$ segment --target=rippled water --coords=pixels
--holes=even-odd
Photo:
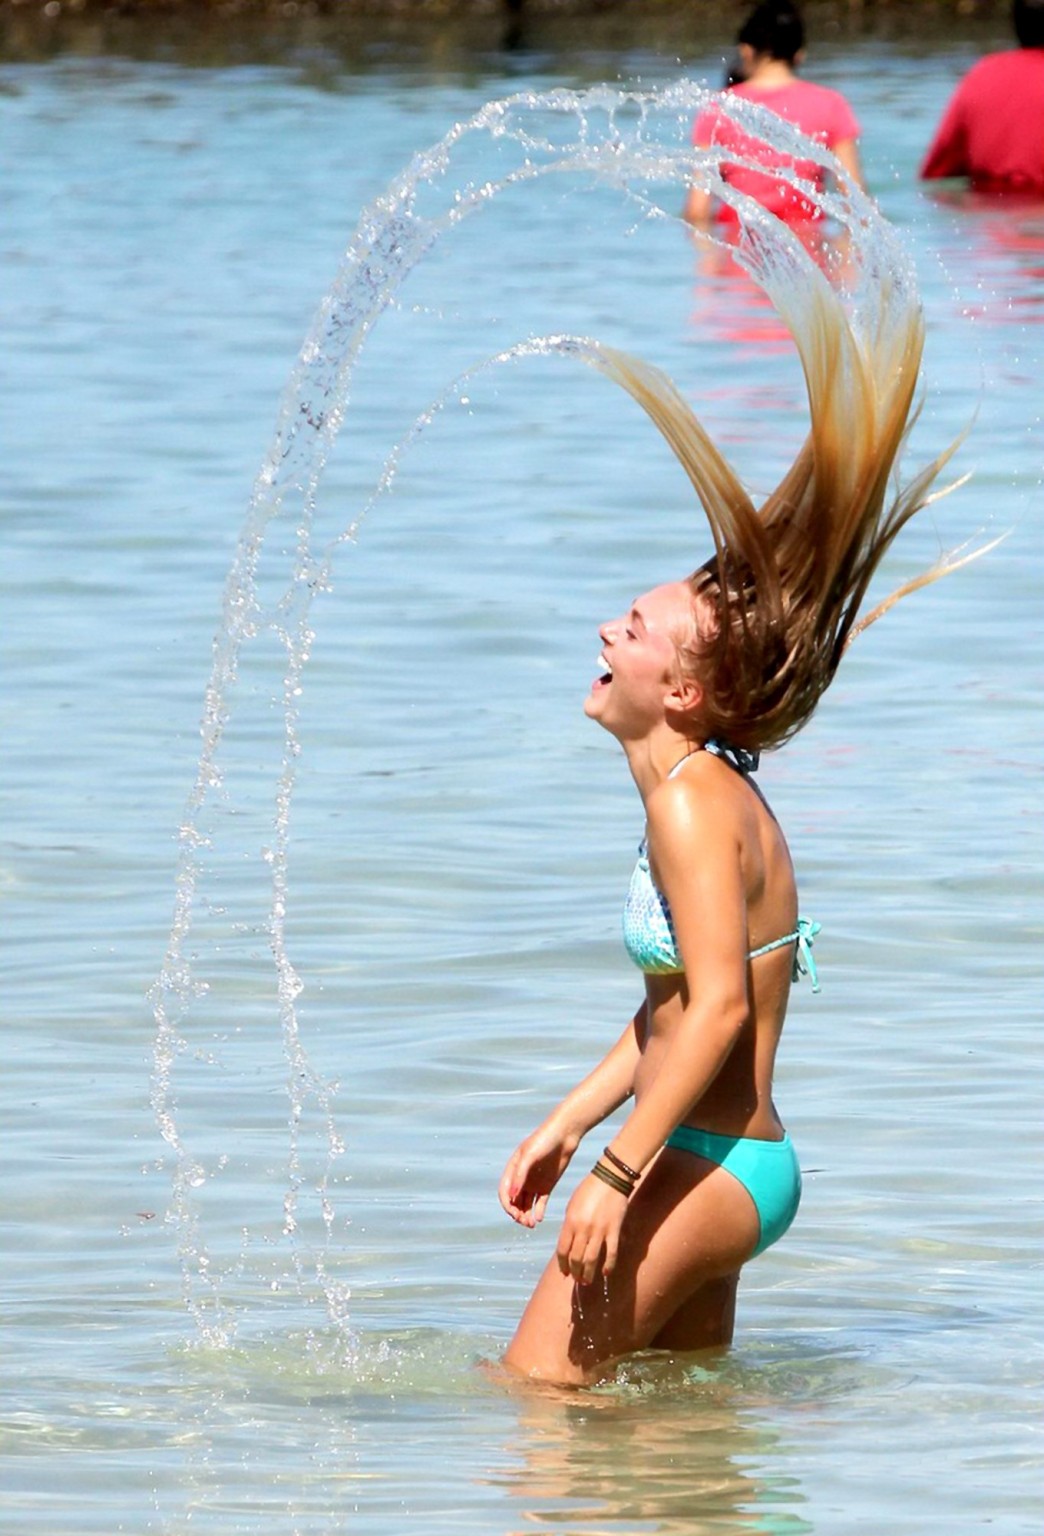
[[[327,1169],[328,1126],[311,1102],[291,1143],[288,1071],[264,929],[281,730],[281,657],[261,642],[238,679],[232,796],[214,813],[229,912],[205,910],[207,995],[177,1071],[177,1122],[204,1161],[203,1230],[235,1337],[219,1348],[189,1309],[170,1204],[172,1171],[150,1107],[154,1023],[144,994],[159,970],[171,925],[176,835],[199,756],[198,728],[224,579],[289,368],[361,209],[418,152],[504,87],[488,78],[410,84],[390,73],[321,92],[278,68],[210,71],[87,61],[2,69],[6,198],[3,234],[5,370],[5,803],[2,869],[7,960],[5,1524],[16,1532],[385,1532],[642,1531],[1035,1530],[1039,1517],[1038,1095],[1041,443],[1044,212],[928,198],[911,171],[964,55],[914,62],[874,45],[852,62],[821,60],[818,78],[845,85],[863,122],[870,187],[915,253],[928,312],[927,401],[913,449],[931,453],[976,417],[959,465],[974,479],[908,533],[887,575],[896,579],[982,529],[1012,533],[988,559],[908,602],[858,644],[816,722],[763,773],[795,848],[806,907],[822,921],[823,996],[795,995],[778,1090],[807,1174],[801,1219],[746,1275],[735,1351],[714,1367],[641,1359],[613,1388],[573,1399],[508,1390],[475,1366],[502,1348],[550,1242],[508,1227],[493,1194],[504,1155],[547,1105],[597,1054],[635,993],[616,935],[639,809],[620,760],[578,710],[597,652],[595,625],[634,592],[695,562],[703,531],[673,464],[635,406],[593,376],[538,358],[481,377],[405,457],[394,489],[335,558],[302,695],[287,930],[309,1063],[336,1088],[331,1237],[310,1194],[300,1210],[302,1245],[347,1305],[339,1327],[311,1268],[297,1275],[282,1225],[296,1155],[306,1193]],[[754,488],[768,486],[803,430],[798,370],[770,317],[724,274],[705,269],[682,231],[563,178],[514,195],[425,258],[359,371],[356,434],[338,441],[317,509],[318,532],[332,538],[356,512],[390,445],[458,371],[531,332],[574,331],[641,352],[683,382]]]

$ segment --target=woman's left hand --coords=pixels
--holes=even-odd
[[[621,1229],[627,1208],[627,1197],[589,1174],[576,1188],[567,1206],[557,1245],[557,1257],[560,1270],[581,1285],[592,1284],[600,1269],[603,1275],[609,1276],[616,1264]]]

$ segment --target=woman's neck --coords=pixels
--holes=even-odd
[[[768,91],[780,89],[792,83],[796,77],[793,69],[788,62],[765,55],[756,58],[744,84]]]
[[[704,740],[687,738],[671,730],[635,741],[622,743],[631,773],[644,804],[655,789],[667,779],[686,757],[704,749]]]

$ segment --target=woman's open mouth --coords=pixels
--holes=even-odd
[[[606,687],[611,683],[613,674],[611,666],[604,655],[599,655],[598,662],[598,666],[605,669],[595,679],[592,685],[592,692],[596,692]]]

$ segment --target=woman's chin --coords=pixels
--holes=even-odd
[[[583,705],[585,715],[611,733],[614,733],[612,724],[607,712],[607,697],[608,689],[596,684],[585,698]]]
[[[588,718],[600,720],[604,701],[604,689],[596,682],[586,696],[583,703],[583,709]]]

